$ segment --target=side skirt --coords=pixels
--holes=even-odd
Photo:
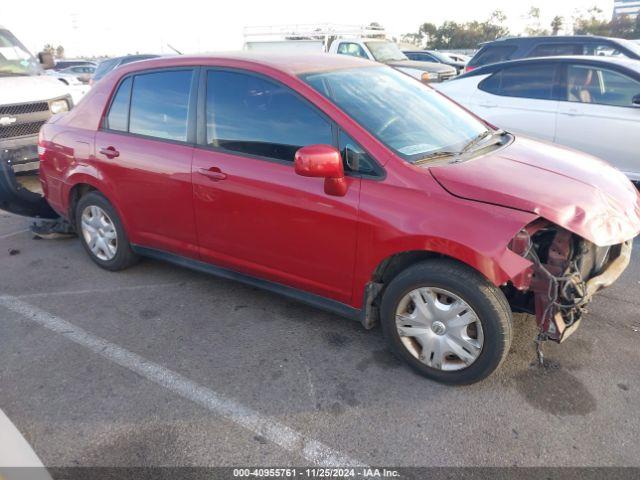
[[[175,254],[136,245],[132,245],[133,251],[139,255],[156,259],[215,276],[239,282],[275,293],[352,320],[361,321],[361,310],[331,299],[274,282],[269,281],[200,261],[187,258]]]

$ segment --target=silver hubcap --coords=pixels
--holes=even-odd
[[[106,212],[99,207],[95,206],[87,206],[82,213],[81,222],[82,233],[86,243],[93,254],[101,260],[108,261],[114,258],[117,252],[117,235],[114,224]]]
[[[429,367],[445,371],[454,371],[466,368],[475,362],[482,351],[484,340],[482,325],[476,313],[466,302],[456,295],[446,290],[432,287],[425,287],[411,291],[401,299],[396,312],[396,328],[404,345],[413,356]]]

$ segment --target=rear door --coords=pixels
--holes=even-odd
[[[572,147],[602,158],[623,171],[634,180],[640,180],[640,158],[637,154],[640,150],[640,106],[634,104],[634,97],[640,96],[640,80],[629,73],[587,64],[573,63],[566,66],[566,79],[563,83],[563,99],[560,103],[556,139],[558,143]]]
[[[472,100],[474,111],[493,124],[515,133],[523,134],[550,141],[554,140],[558,102],[555,98],[559,76],[559,69],[556,63],[542,63],[524,64],[502,69],[480,82],[477,91]]]
[[[201,104],[203,120],[200,141],[202,145],[195,151],[193,169],[194,200],[201,256],[206,261],[276,282],[302,289],[346,303],[350,302],[356,247],[360,177],[347,177],[348,189],[344,198],[325,194],[323,179],[303,177],[295,173],[293,160],[296,151],[303,146],[315,144],[336,144],[336,131],[330,120],[290,88],[269,78],[244,71],[211,69],[207,72],[206,82],[201,91],[206,91],[206,100]]]
[[[191,177],[191,165],[195,135],[195,89],[197,85],[196,70],[192,68],[180,68],[149,71],[125,77],[120,83],[112,101],[102,129],[97,132],[95,142],[96,158],[105,181],[109,183],[118,207],[127,227],[132,243],[193,257],[197,256]]]

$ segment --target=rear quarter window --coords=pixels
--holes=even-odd
[[[557,70],[557,66],[553,64],[537,64],[533,65],[525,65],[508,68],[499,71],[479,84],[479,89],[492,94],[503,96],[545,100],[551,100],[553,97],[553,91],[555,83]]]

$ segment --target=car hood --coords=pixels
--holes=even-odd
[[[600,246],[619,244],[640,234],[640,194],[623,174],[603,161],[583,153],[520,137],[512,143],[496,152],[463,162],[429,167],[432,174],[442,187],[454,195],[466,199],[499,205],[534,213]]]
[[[64,96],[69,93],[68,87],[55,78],[47,75],[39,75],[35,76],[0,76],[0,104],[13,104],[33,102],[50,100],[50,99]]]
[[[427,72],[440,73],[449,72],[453,70],[453,67],[443,64],[432,62],[417,61],[405,60],[398,60],[396,61],[386,62],[387,65],[398,68],[409,68],[423,71]]]

